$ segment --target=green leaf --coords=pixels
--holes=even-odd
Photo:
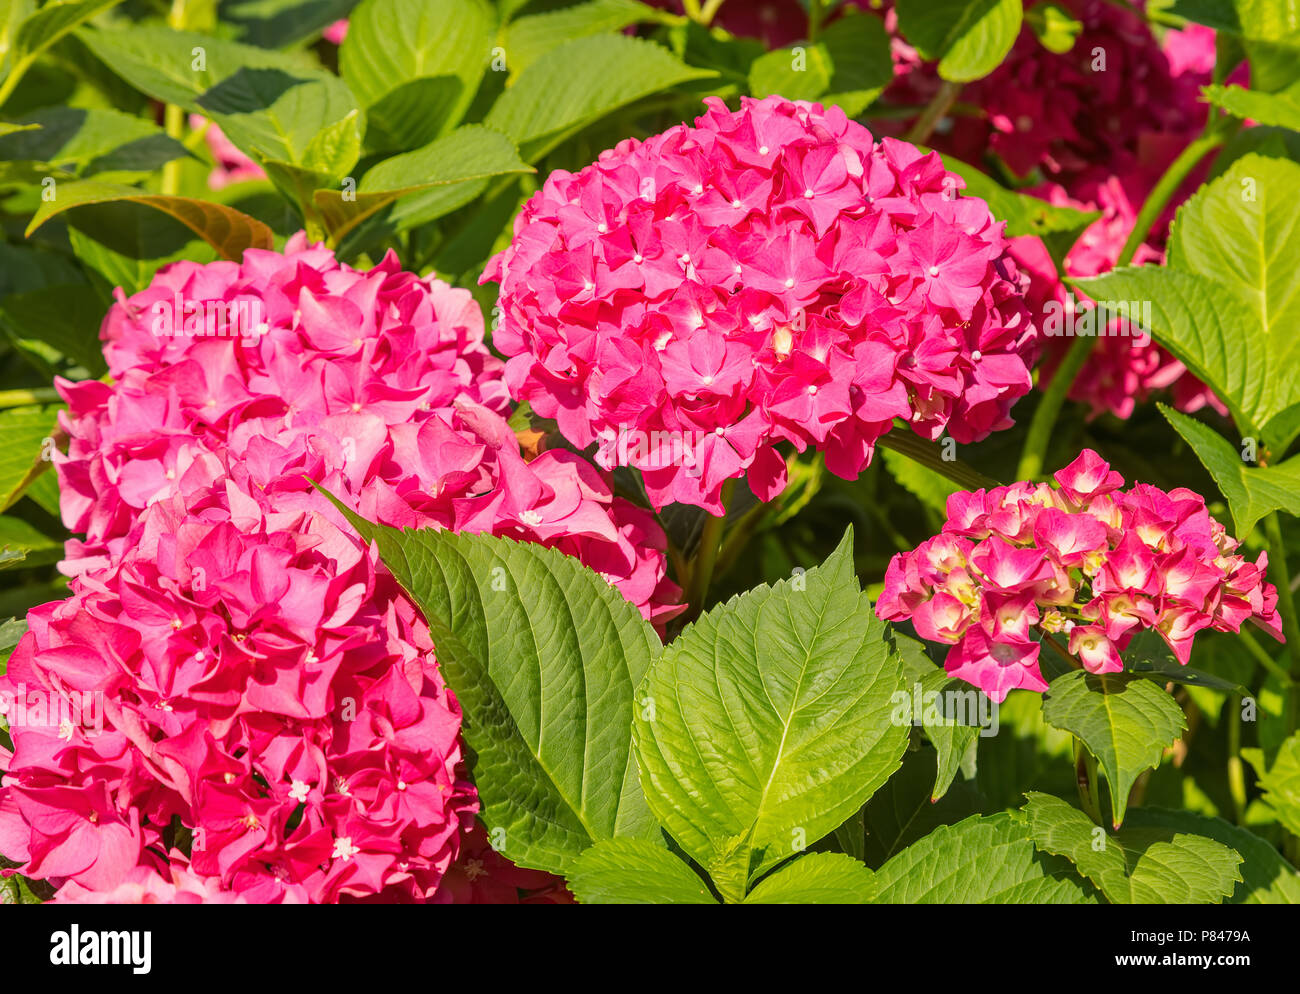
[[[1263,125],[1281,127],[1300,132],[1300,85],[1294,84],[1282,91],[1270,94],[1235,86],[1228,87],[1215,85],[1204,87],[1204,93],[1207,101],[1237,117],[1251,120]]]
[[[22,117],[20,127],[0,138],[0,160],[40,162],[85,174],[108,171],[150,171],[169,161],[188,156],[188,152],[182,144],[169,137],[154,123],[116,110],[57,107],[42,109]]]
[[[973,816],[953,825],[940,827],[890,859],[876,871],[877,903],[920,904],[978,904],[991,903],[1074,904],[1097,903],[1096,893],[1075,872],[1067,860],[1037,852],[1022,818],[1009,812],[989,816]]]
[[[994,706],[982,693],[963,681],[950,678],[945,671],[930,660],[922,644],[914,639],[895,633],[893,637],[901,659],[907,683],[905,700],[899,705],[906,709],[906,714],[893,716],[911,722],[918,709],[925,734],[937,751],[937,775],[930,799],[935,802],[947,792],[963,762],[975,746],[981,731],[979,721],[981,703],[989,714]]]
[[[388,205],[409,194],[438,187],[468,188],[477,180],[497,175],[533,172],[532,168],[521,160],[513,143],[503,135],[484,126],[471,125],[460,128],[420,149],[382,161],[367,172],[352,199],[345,199],[339,191],[317,191],[314,199],[332,235],[337,239]]]
[[[15,647],[27,630],[27,624],[25,619],[10,618],[0,624],[0,674],[7,670],[8,661]]]
[[[41,204],[25,231],[28,236],[51,218],[68,210],[85,205],[124,201],[148,206],[174,217],[210,245],[227,260],[239,261],[246,248],[270,249],[273,245],[273,233],[265,224],[232,208],[211,201],[154,194],[135,188],[89,180],[58,185],[56,199]]]
[[[0,551],[21,555],[26,566],[48,565],[62,559],[64,555],[64,546],[62,541],[46,535],[23,519],[9,515],[0,515]],[[41,475],[40,480],[55,479],[55,474]]]
[[[1267,420],[1277,408],[1271,397],[1273,390],[1267,383],[1268,370],[1256,319],[1245,301],[1227,284],[1210,277],[1165,266],[1120,267],[1096,278],[1076,278],[1068,281],[1099,303],[1112,304],[1128,301],[1151,303],[1150,333],[1198,377],[1209,384],[1229,408],[1242,431],[1256,419]],[[1253,339],[1261,346],[1257,349],[1245,344]]]
[[[1293,192],[1300,186],[1300,163],[1250,153],[1237,160],[1222,176],[1204,186],[1180,209],[1170,239],[1167,265],[1124,269],[1076,283],[1098,301],[1151,301],[1151,332],[1225,401],[1243,434],[1257,435],[1260,427],[1300,401],[1300,378],[1276,374],[1300,361],[1300,338],[1293,330],[1300,319],[1300,294],[1296,293],[1295,271],[1300,262],[1300,215]]]
[[[639,787],[630,743],[634,688],[662,649],[656,634],[635,608],[597,574],[556,550],[492,536],[425,530],[405,531],[372,524],[337,504],[363,538],[377,542],[380,557],[423,612],[435,643],[440,669],[464,710],[463,735],[477,757],[474,774],[482,807],[481,816],[490,830],[504,829],[503,854],[518,865],[564,874],[583,849],[614,836],[650,837],[658,832]]]
[[[1284,741],[1273,758],[1271,764],[1266,764],[1263,754],[1258,750],[1242,750],[1242,756],[1248,759],[1255,768],[1259,786],[1264,793],[1263,800],[1275,813],[1279,822],[1294,835],[1300,836],[1300,733],[1295,733]]]
[[[366,142],[372,148],[395,151],[419,147],[450,131],[461,120],[472,101],[490,61],[496,24],[494,14],[485,0],[365,0],[353,11],[339,57],[340,73],[366,108],[372,128]]]
[[[211,118],[242,151],[256,159],[268,159],[310,169],[305,156],[320,132],[340,123],[359,110],[357,100],[345,83],[303,56],[275,52],[203,34],[171,30],[160,26],[133,25],[130,30],[83,31],[79,36],[101,61],[135,88],[156,99]],[[365,122],[359,113],[353,120],[359,130]]]
[[[1162,404],[1161,413],[1187,442],[1213,478],[1227,501],[1232,514],[1236,538],[1244,539],[1260,519],[1276,510],[1284,510],[1293,515],[1300,515],[1300,455],[1268,467],[1253,466],[1242,459],[1240,452],[1211,428]]]
[[[35,8],[35,0],[0,0],[0,82],[8,75],[11,64],[9,56],[13,49],[18,28],[31,14]]]
[[[1022,0],[896,0],[899,26],[906,39],[928,60],[939,60],[938,72],[943,79],[956,82],[967,82],[987,76],[1002,62],[1018,36],[1023,18]]]
[[[881,18],[847,9],[842,16],[828,25],[815,43],[804,42],[762,55],[752,63],[749,73],[749,90],[757,98],[777,93],[790,99],[814,100],[827,105],[839,105],[850,118],[860,114],[893,79],[893,65],[890,53],[890,42]]]
[[[356,5],[356,0],[311,0],[310,4],[298,0],[230,0],[221,4],[221,20],[240,28],[239,41],[269,49],[282,49],[310,40],[335,21],[346,18]]]
[[[706,613],[671,643],[651,669],[637,696],[650,704],[636,716],[633,736],[650,809],[688,854],[709,871],[725,897],[739,901],[746,882],[842,825],[899,766],[908,727],[890,722],[891,698],[901,687],[900,663],[853,572],[851,528],[829,560],[796,579],[756,588]]]
[[[1148,629],[1139,633],[1122,653],[1125,670],[1151,679],[1162,686],[1172,681],[1191,687],[1197,687],[1211,690],[1243,693],[1249,693],[1240,683],[1180,663],[1168,645],[1155,630]],[[1202,652],[1197,651],[1197,656],[1203,656]],[[1197,644],[1199,651],[1202,643]],[[1204,644],[1209,645],[1208,639]]]
[[[80,25],[101,13],[117,5],[122,0],[56,0],[43,6],[24,20],[15,32],[13,49],[14,71],[20,72],[40,54]]]
[[[1185,811],[1143,806],[1130,811],[1127,828],[1158,829],[1175,829],[1210,838],[1237,852],[1244,859],[1239,868],[1241,879],[1226,902],[1230,904],[1300,904],[1300,875],[1271,844],[1249,831],[1220,819]]]
[[[1043,717],[1050,725],[1076,735],[1099,762],[1109,784],[1115,828],[1123,822],[1130,789],[1141,771],[1158,766],[1163,750],[1174,742],[1186,727],[1185,715],[1173,698],[1153,682],[1129,673],[1092,674],[1084,670],[1072,670],[1052,680],[1043,700]]]
[[[523,71],[492,107],[484,123],[515,140],[525,161],[533,162],[569,134],[639,99],[686,82],[715,77],[716,73],[689,67],[655,43],[620,35],[603,35],[577,39],[552,49]]]
[[[568,886],[580,904],[717,904],[706,883],[686,863],[663,847],[647,840],[618,838],[602,841],[584,851],[571,865],[566,878]]]
[[[971,815],[996,811],[999,805],[986,803],[976,787],[976,781],[959,780],[938,801],[932,800],[935,778],[935,763],[923,750],[905,754],[903,766],[867,803],[859,831],[866,830],[861,857],[870,867],[877,867],[942,824],[953,824]]]
[[[813,853],[797,859],[783,866],[757,884],[744,900],[744,904],[867,904],[874,898],[876,889],[872,872],[858,860],[840,853]]]
[[[84,206],[68,214],[68,234],[75,256],[87,269],[103,278],[106,309],[113,287],[120,287],[129,295],[145,288],[163,265],[182,259],[203,263],[216,259],[216,253],[210,245],[170,215],[150,210],[140,210],[138,205],[123,201]]]
[[[52,404],[0,409],[0,510],[5,510],[18,500],[35,475],[49,467],[47,439],[52,438],[56,429],[57,413],[64,405]]]
[[[1184,827],[1131,824],[1113,835],[1094,825],[1087,815],[1058,798],[1033,791],[1024,810],[1033,842],[1040,850],[1065,857],[1114,904],[1220,904],[1242,879],[1237,869],[1243,858],[1233,849]],[[1195,816],[1188,816],[1188,823],[1195,824]]]
[[[505,31],[505,48],[507,64],[512,78],[555,48],[572,39],[620,31],[633,24],[665,20],[664,13],[636,0],[587,0],[567,7],[519,18],[509,24]]]
[[[49,360],[61,356],[83,367],[94,376],[102,375],[107,369],[98,335],[105,308],[99,294],[89,284],[60,284],[0,298],[0,312],[11,335],[20,348],[39,352]]]

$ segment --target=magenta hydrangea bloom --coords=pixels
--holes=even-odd
[[[484,348],[482,317],[468,292],[402,272],[392,256],[367,273],[351,270],[299,236],[281,253],[248,251],[242,264],[174,264],[145,291],[117,302],[104,323],[105,352],[116,383],[62,383],[70,451],[57,459],[65,524],[86,536],[67,545],[72,598],[35,609],[0,687],[14,741],[0,795],[0,852],[69,893],[185,899],[161,854],[187,836],[185,872],[223,894],[250,901],[434,900],[478,804],[461,771],[460,710],[438,675],[432,642],[417,610],[309,477],[370,518],[394,525],[488,531],[559,548],[598,570],[656,623],[679,611],[663,560],[664,537],[650,514],[614,497],[606,478],[575,454],[556,450],[526,461],[503,415],[508,411],[501,364]],[[204,323],[231,301],[254,308],[234,332]],[[93,728],[77,710],[86,695],[102,704]],[[74,715],[66,722],[41,720],[55,705]]]
[[[693,127],[677,126],[644,142],[626,140],[577,174],[556,170],[517,216],[512,244],[490,263],[483,280],[499,280],[501,321],[492,341],[506,356],[509,388],[581,448],[597,443],[601,465],[631,464],[641,470],[652,504],[691,503],[718,514],[723,482],[744,475],[759,499],[771,499],[786,483],[778,442],[821,449],[832,472],[851,479],[870,461],[875,441],[901,417],[924,437],[970,442],[1011,424],[1009,408],[1027,390],[1036,339],[1001,228],[982,201],[955,195],[964,183],[944,169],[939,157],[890,138],[879,142],[839,110],[770,96],[731,111],[715,97]]]
[[[652,620],[660,623],[676,611],[677,589],[666,576],[664,538],[650,513],[614,496],[608,481],[576,454],[551,450],[526,463],[504,417],[510,411],[500,363],[484,346],[482,315],[469,292],[404,272],[393,254],[365,273],[340,265],[331,252],[295,236],[283,253],[248,250],[242,263],[176,264],[159,273],[149,287],[112,307],[102,329],[113,387],[96,381],[58,384],[69,406],[60,423],[70,440],[67,455],[57,457],[64,524],[85,539],[68,542],[67,573],[104,565],[131,545],[130,531],[150,503],[232,478],[237,490],[273,493],[275,512],[332,512],[310,477],[370,517],[398,527],[434,526],[499,534],[559,547],[600,571]],[[240,327],[215,320],[216,304],[242,306]],[[201,316],[184,310],[191,303],[206,303]]]
[[[151,505],[129,550],[119,561],[75,578],[70,599],[37,607],[0,683],[14,745],[0,798],[0,846],[31,877],[103,892],[129,882],[137,866],[153,866],[171,825],[189,831],[191,869],[253,902],[302,897],[317,903],[382,894],[391,900],[430,898],[455,854],[464,816],[477,806],[472,786],[458,774],[460,713],[439,677],[428,632],[418,614],[369,550],[322,515],[270,511],[270,495],[237,494],[225,480],[201,494],[177,495]],[[36,720],[37,709],[61,701],[67,721]],[[101,703],[97,720],[74,708],[87,694]]]
[[[1282,642],[1275,587],[1266,582],[1267,556],[1263,552],[1254,564],[1234,552],[1239,545],[1207,511],[1204,498],[1182,487],[1169,492],[1142,483],[1122,492],[1123,478],[1090,449],[1054,476],[1058,485],[1022,483],[950,496],[941,533],[891,560],[875,611],[884,621],[910,620],[921,638],[950,645],[945,662],[947,672],[976,686],[1000,703],[1012,689],[1047,690],[1038,662],[1042,638],[1065,636],[1068,650],[1092,673],[1122,670],[1121,653],[1139,631],[1155,630],[1185,666],[1196,632],[1207,629],[1236,632],[1249,620]]]

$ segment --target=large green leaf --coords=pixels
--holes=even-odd
[[[829,560],[795,580],[756,588],[706,613],[667,647],[637,694],[650,704],[637,714],[634,730],[642,780],[651,809],[686,852],[709,871],[725,898],[739,900],[750,880],[840,826],[898,768],[908,733],[905,725],[891,723],[891,698],[902,686],[900,663],[853,572],[851,528]]]
[[[12,46],[9,50],[8,73],[22,74],[32,65],[40,54],[82,24],[101,13],[117,5],[122,0],[55,0],[30,13],[30,5],[23,3],[8,4],[5,13],[11,16],[0,20],[0,32],[4,32],[5,41],[12,37]],[[28,14],[19,23],[16,15]]]
[[[108,372],[98,334],[105,310],[101,296],[88,283],[54,285],[0,298],[0,316],[18,346],[28,352],[35,352],[48,362],[56,362],[62,357],[83,367],[95,377]]]
[[[532,168],[520,159],[515,145],[503,135],[484,126],[472,125],[460,128],[420,149],[382,161],[367,172],[354,195],[347,199],[338,191],[317,191],[314,200],[334,238],[338,239],[363,221],[404,196],[436,187],[479,188],[474,181],[502,174],[534,172]],[[448,189],[448,196],[455,197],[457,191]]]
[[[1241,879],[1226,902],[1230,904],[1300,904],[1300,875],[1271,844],[1248,830],[1231,824],[1220,818],[1206,816],[1187,811],[1144,806],[1131,810],[1125,829],[1173,829],[1211,838],[1236,852],[1244,859],[1239,868]]]
[[[145,288],[162,266],[181,259],[202,263],[212,261],[218,256],[210,244],[195,235],[190,228],[166,213],[153,210],[141,210],[138,205],[124,201],[110,201],[106,203],[83,206],[67,215],[69,239],[78,260],[92,272],[102,278],[105,310],[110,301],[112,288],[120,287],[129,295]]]
[[[1026,811],[1031,839],[1040,850],[1067,858],[1115,904],[1194,904],[1221,903],[1242,879],[1237,869],[1243,858],[1229,846],[1194,833],[1195,816],[1188,815],[1188,826],[1131,824],[1111,835],[1093,824],[1086,814],[1056,797],[1035,792],[1027,795]]]
[[[175,196],[152,194],[137,188],[89,180],[60,184],[54,200],[42,203],[26,229],[28,236],[51,218],[66,211],[80,206],[123,201],[148,206],[174,217],[210,245],[227,260],[239,261],[246,248],[271,249],[274,237],[271,229],[258,220],[231,208],[211,201]]]
[[[1300,337],[1293,333],[1300,316],[1300,282],[1295,277],[1300,260],[1300,212],[1293,193],[1300,185],[1300,163],[1250,153],[1237,160],[1224,174],[1199,190],[1179,211],[1170,240],[1167,265],[1121,269],[1077,284],[1098,301],[1151,301],[1153,334],[1226,402],[1244,434],[1255,434],[1275,416],[1300,401],[1300,378],[1279,374],[1300,361]]]
[[[1083,670],[1072,670],[1052,680],[1043,700],[1043,718],[1051,725],[1076,735],[1098,761],[1110,787],[1114,825],[1117,829],[1124,819],[1130,790],[1139,773],[1158,764],[1164,749],[1173,743],[1186,727],[1185,714],[1169,694],[1150,680],[1128,673],[1093,674]]]
[[[1193,449],[1226,498],[1233,518],[1235,535],[1243,540],[1260,519],[1271,512],[1281,509],[1293,515],[1300,515],[1300,456],[1266,467],[1253,466],[1242,459],[1240,452],[1210,427],[1162,404],[1160,408],[1163,415]]]
[[[184,146],[150,121],[114,110],[57,107],[42,109],[22,117],[18,123],[29,126],[0,137],[0,160],[41,162],[85,174],[109,171],[151,171],[166,162],[190,155]]]
[[[717,904],[706,883],[685,862],[662,846],[646,840],[618,838],[602,841],[584,851],[570,866],[565,880],[580,904]]]
[[[662,649],[656,634],[635,608],[597,574],[556,550],[486,535],[457,534],[430,529],[405,531],[372,524],[339,505],[361,536],[377,543],[380,557],[425,614],[441,670],[464,711],[463,735],[477,756],[474,772],[484,820],[490,831],[503,830],[501,853],[519,865],[565,874],[577,856],[594,843],[617,836],[648,837],[659,832],[639,788],[630,739],[634,688]]]
[[[1023,18],[1022,0],[897,0],[895,6],[901,31],[927,60],[938,60],[938,72],[942,78],[956,82],[967,82],[987,76],[1002,62],[1018,36]]]
[[[838,105],[851,117],[860,114],[893,79],[893,70],[889,38],[880,18],[850,10],[826,27],[815,43],[806,42],[762,55],[749,68],[749,90],[757,98],[777,93],[790,99],[803,99]]]
[[[504,45],[509,72],[514,77],[548,52],[562,44],[577,38],[619,31],[633,24],[665,20],[665,13],[636,0],[586,0],[571,6],[518,18],[509,24],[504,33]]]
[[[340,72],[367,110],[371,128],[367,141],[371,147],[383,150],[403,150],[423,146],[455,126],[466,113],[492,56],[495,17],[486,0],[364,0],[351,15],[348,34],[340,50]]]
[[[714,72],[690,68],[658,44],[622,35],[602,35],[572,40],[551,50],[523,71],[493,106],[483,122],[514,139],[526,161],[533,162],[569,134],[632,102],[682,83],[716,76]]]
[[[302,55],[275,52],[207,35],[136,24],[129,30],[82,31],[80,37],[103,63],[137,89],[158,100],[210,117],[243,152],[257,159],[269,159],[308,169],[322,167],[308,155],[320,132],[349,120],[346,126],[360,132],[365,126],[355,97],[343,81]]]
[[[877,890],[871,871],[859,861],[841,853],[814,853],[799,858],[783,866],[757,884],[744,900],[744,904],[870,904]]]
[[[972,904],[995,903],[1068,904],[1097,903],[1096,891],[1076,874],[1067,860],[1036,851],[1022,816],[1008,812],[990,816],[973,816],[950,826],[941,826],[886,862],[875,873],[878,903],[921,904]]]

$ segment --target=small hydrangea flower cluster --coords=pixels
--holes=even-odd
[[[982,200],[955,196],[963,181],[945,171],[938,156],[888,138],[879,143],[838,109],[770,97],[730,110],[716,97],[694,127],[677,126],[644,142],[626,140],[577,174],[556,170],[516,218],[513,243],[490,263],[483,279],[501,282],[501,321],[492,343],[506,355],[509,387],[580,448],[634,431],[642,437],[681,437],[694,458],[665,464],[652,446],[634,449],[627,461],[641,469],[652,504],[690,503],[719,514],[722,483],[745,474],[759,499],[770,499],[785,486],[785,463],[775,447],[781,441],[822,450],[830,471],[851,479],[870,461],[875,441],[900,417],[926,438],[946,432],[963,444],[1010,425],[1009,408],[1028,388],[1036,339],[1001,229]],[[610,444],[596,458],[608,467]]]
[[[601,571],[653,621],[671,616],[676,589],[665,577],[662,534],[649,514],[613,497],[606,479],[572,453],[557,450],[526,462],[507,423],[501,365],[484,347],[482,319],[468,292],[402,272],[392,255],[369,272],[351,270],[299,235],[280,253],[248,250],[242,263],[177,264],[112,309],[102,330],[114,383],[62,383],[70,451],[57,459],[65,524],[86,536],[67,545],[72,598],[35,609],[1,684],[14,743],[0,797],[0,852],[72,894],[187,894],[175,874],[192,874],[208,889],[252,901],[433,900],[477,808],[472,786],[460,776],[459,708],[439,677],[430,637],[417,611],[309,477],[370,518],[390,524],[488,531],[558,547]],[[81,694],[103,699],[103,728],[23,720],[19,713]],[[205,324],[217,304],[235,305],[236,335]]]
[[[1042,638],[1067,637],[1069,651],[1092,673],[1116,672],[1124,668],[1120,654],[1139,631],[1156,630],[1184,666],[1189,660],[1195,633],[1207,629],[1236,632],[1249,620],[1282,641],[1275,588],[1266,582],[1267,554],[1252,563],[1235,553],[1238,544],[1208,512],[1203,497],[1183,488],[1167,492],[1143,483],[1121,492],[1124,480],[1092,450],[1087,450],[1054,477],[1059,485],[1027,483],[951,495],[941,533],[891,560],[876,611],[884,621],[910,620],[921,638],[950,645],[944,666],[948,673],[984,690],[993,701],[1002,701],[1011,689],[1047,690],[1038,662]]]

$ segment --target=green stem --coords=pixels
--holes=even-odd
[[[1076,784],[1081,805],[1085,813],[1099,826],[1104,826],[1101,810],[1098,763],[1083,743],[1076,737],[1073,742],[1076,774]]]
[[[706,0],[699,17],[699,21],[702,25],[707,26],[711,24],[714,18],[726,0]]]
[[[1241,696],[1234,694],[1229,697],[1229,707],[1227,777],[1229,792],[1232,803],[1234,823],[1241,824],[1247,803],[1247,798],[1243,765],[1240,757],[1241,723]]]
[[[60,402],[61,399],[56,389],[52,388],[18,389],[0,391],[0,408],[13,408]]]
[[[944,81],[937,93],[905,136],[905,140],[914,144],[923,144],[927,141],[937,125],[956,100],[962,89],[962,84],[949,81]]]
[[[816,41],[827,11],[825,0],[810,0],[807,37],[810,42]]]
[[[716,517],[711,515],[706,516],[696,551],[695,560],[686,592],[686,600],[689,606],[688,613],[694,616],[703,612],[708,589],[712,579],[721,543],[726,517],[726,507],[730,500],[735,483],[733,479],[724,482],[721,494],[722,514]]]
[[[185,113],[182,107],[172,104],[166,104],[164,114],[164,127],[167,135],[177,141],[183,143],[185,126]],[[161,193],[166,196],[174,196],[179,193],[183,160],[176,159],[163,164],[160,189]]]
[[[1297,719],[1300,715],[1300,619],[1297,615],[1294,596],[1290,586],[1290,573],[1287,565],[1286,552],[1280,518],[1276,510],[1264,517],[1265,531],[1269,547],[1269,568],[1272,573],[1278,593],[1278,609],[1291,656],[1291,684],[1289,688],[1286,716],[1286,733],[1289,737],[1297,728]]]
[[[689,19],[696,22],[700,22],[702,17],[702,12],[699,0],[683,0],[683,8],[686,15]]]
[[[1270,656],[1259,642],[1247,628],[1243,627],[1238,633],[1239,637],[1250,653],[1266,670],[1278,678],[1284,687],[1290,687],[1293,681],[1290,672]]]

